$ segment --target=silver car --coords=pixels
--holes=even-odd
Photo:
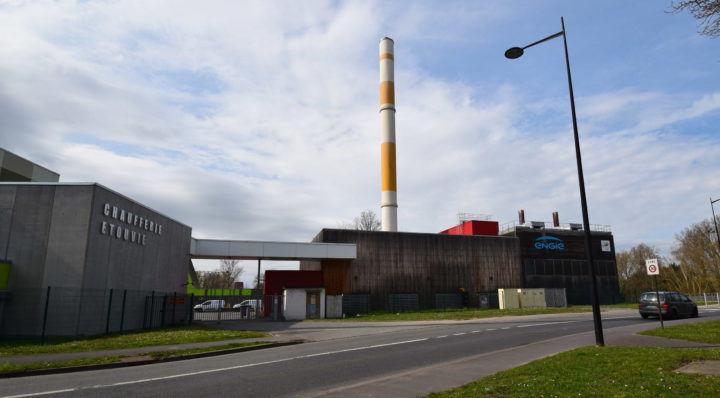
[[[639,301],[639,312],[642,318],[646,319],[650,316],[659,316],[658,306],[664,319],[675,319],[679,317],[698,317],[698,309],[696,304],[688,297],[678,292],[670,291],[659,291],[660,299],[659,307],[656,292],[645,292],[641,294]]]

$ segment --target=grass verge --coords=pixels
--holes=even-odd
[[[45,369],[49,369],[90,365],[117,363],[131,360],[135,358],[149,357],[150,359],[159,360],[188,355],[223,350],[246,347],[263,344],[267,344],[269,342],[253,342],[249,343],[234,343],[209,347],[196,348],[181,350],[172,350],[156,351],[138,354],[76,359],[75,360],[53,361],[28,363],[20,364],[12,364],[6,363],[0,365],[0,374]]]
[[[684,340],[713,344],[720,344],[720,321],[708,321],[682,325],[667,326],[663,329],[659,328],[638,333],[638,334]]]
[[[357,321],[361,322],[374,321],[405,321],[450,320],[463,320],[494,317],[547,314],[589,312],[591,308],[570,307],[566,308],[541,308],[507,309],[503,310],[495,309],[481,309],[473,308],[436,310],[436,309],[415,311],[397,312],[374,312],[352,316],[340,319],[332,319],[338,321]],[[330,319],[322,319],[322,321],[329,321]]]
[[[706,359],[720,360],[720,349],[686,349],[639,347],[591,347],[584,347],[532,362],[526,365],[498,373],[445,392],[431,393],[428,397],[613,397],[716,397],[720,388],[720,377],[675,373],[675,369],[692,361]]]
[[[8,356],[57,353],[108,350],[177,344],[264,337],[265,333],[257,332],[222,330],[208,328],[201,325],[188,325],[190,326],[173,327],[108,335],[78,339],[74,338],[47,338],[44,343],[39,338],[25,339],[0,339],[0,362],[2,356]]]

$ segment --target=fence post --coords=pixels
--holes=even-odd
[[[165,323],[166,313],[166,309],[167,297],[168,297],[167,293],[166,293],[163,298],[163,302],[161,310],[161,327],[164,327]]]
[[[47,286],[45,305],[43,319],[42,331],[41,336],[43,346],[45,342],[46,327],[47,323],[48,308],[49,306],[49,301],[51,290],[51,286]]]
[[[173,299],[172,311],[171,320],[171,325],[175,325],[176,308],[177,296],[177,292],[174,292]]]
[[[111,287],[109,294],[108,307],[106,319],[106,329],[105,334],[109,334],[110,321],[111,315],[112,304],[113,294],[113,290]]]
[[[127,289],[124,289],[122,301],[121,315],[119,332],[121,333],[123,332],[124,320],[126,301]]]
[[[147,327],[147,323],[148,315],[147,317],[148,301],[149,297],[147,296],[145,296],[144,308],[143,319],[143,329],[146,329]]]
[[[151,293],[150,304],[150,318],[148,328],[152,328],[153,327],[154,315],[154,306],[155,294],[154,289]]]
[[[194,308],[193,310],[194,302],[194,293],[191,293],[189,303],[187,307],[188,309],[189,315],[188,320],[188,325],[192,325],[194,318]]]
[[[706,309],[708,307],[707,294],[705,293],[703,293],[705,305]]]
[[[720,306],[720,292],[716,292],[716,297],[718,306]]]

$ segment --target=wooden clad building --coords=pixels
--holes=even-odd
[[[357,259],[348,261],[301,262],[300,270],[321,270],[328,295],[349,294],[370,294],[372,309],[387,308],[389,295],[403,293],[418,294],[420,308],[435,308],[435,293],[458,293],[461,288],[468,293],[469,305],[478,306],[478,292],[495,292],[499,288],[519,288],[523,286],[519,240],[514,237],[462,235],[329,229],[323,229],[312,242],[337,243],[352,243],[357,245]]]
[[[572,230],[556,228],[537,228],[517,226],[503,236],[513,236],[518,238],[522,260],[523,288],[565,288],[568,302],[572,304],[591,304],[591,293],[589,271],[586,258],[584,232],[580,230]],[[591,242],[600,303],[605,304],[618,303],[620,299],[617,269],[613,236],[609,231],[591,231]]]

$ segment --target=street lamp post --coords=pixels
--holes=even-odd
[[[571,110],[576,158],[579,185],[585,240],[585,246],[591,282],[592,307],[596,341],[596,346],[604,346],[604,341],[599,303],[595,269],[592,250],[591,236],[584,181],[580,147],[572,82],[564,21],[561,16],[562,31],[559,32],[521,48],[517,47],[510,48],[505,52],[505,56],[510,59],[516,59],[523,55],[525,49],[560,36],[563,37]]]
[[[715,229],[719,247],[720,249],[720,232],[718,231],[718,227],[715,214],[714,212],[714,208],[713,204],[716,202],[720,201],[720,199],[712,200],[714,199],[710,198],[711,210],[712,210],[713,222]]]

